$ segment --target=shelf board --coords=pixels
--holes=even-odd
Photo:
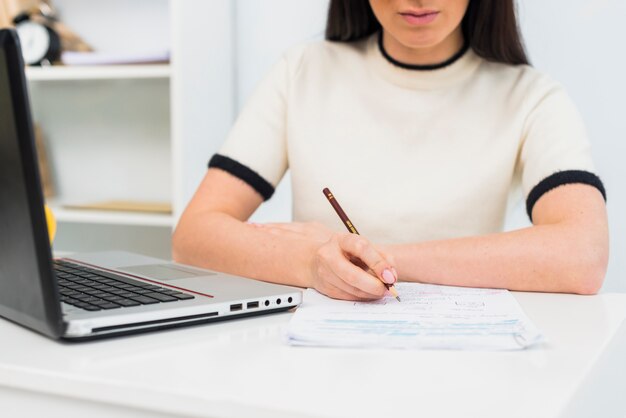
[[[166,79],[170,77],[171,73],[171,67],[167,64],[160,64],[156,65],[113,65],[91,66],[63,66],[41,67],[26,67],[26,76],[29,81],[81,80],[131,79]]]
[[[145,213],[141,212],[121,211],[114,211],[83,209],[70,209],[52,204],[50,206],[54,214],[57,221],[61,223],[78,223],[99,224],[122,225],[145,226],[172,227],[174,222],[172,214]]]

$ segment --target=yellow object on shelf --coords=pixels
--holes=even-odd
[[[49,238],[51,245],[54,240],[56,233],[57,226],[56,221],[54,215],[52,211],[49,207],[48,205],[44,205],[45,215],[48,228],[48,230]]]

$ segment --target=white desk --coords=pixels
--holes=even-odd
[[[328,417],[350,416],[359,417],[536,417],[581,416],[626,416],[626,401],[622,393],[626,379],[626,323],[619,328],[626,315],[626,295],[606,294],[590,297],[567,295],[516,293],[516,297],[532,320],[543,330],[549,342],[541,348],[515,352],[395,351],[289,347],[282,342],[284,329],[291,315],[287,313],[88,343],[71,344],[52,341],[5,321],[0,321],[0,416],[9,410],[12,416],[88,416],[127,416],[294,417],[305,416]]]

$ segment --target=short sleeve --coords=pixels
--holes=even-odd
[[[287,61],[283,57],[257,87],[237,119],[226,140],[218,152],[209,160],[209,167],[224,170],[244,181],[252,187],[266,200],[270,198],[286,171],[288,166],[286,140],[286,95],[288,80]]]
[[[572,183],[584,183],[598,188],[606,199],[606,196],[602,182],[594,172],[590,146],[582,118],[572,101],[562,87],[553,84],[531,110],[526,120],[520,153],[518,169],[521,173],[522,186],[525,197],[528,216],[532,219],[532,209],[542,195],[559,186]]]

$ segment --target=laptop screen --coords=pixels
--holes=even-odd
[[[59,332],[60,304],[55,294],[56,287],[51,272],[51,259],[43,210],[43,199],[40,187],[27,93],[23,73],[23,66],[18,42],[15,32],[4,30],[0,32],[0,316],[45,333],[55,335]]]

